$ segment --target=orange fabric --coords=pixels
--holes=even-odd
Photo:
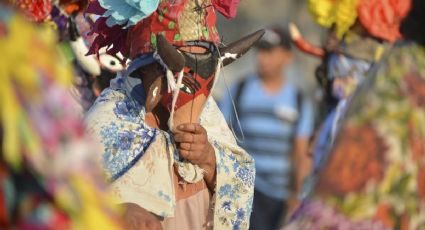
[[[384,154],[387,148],[372,126],[367,126],[363,128],[351,127],[347,126],[341,132],[340,141],[337,145],[330,158],[328,166],[324,170],[323,175],[319,181],[319,191],[329,194],[338,195],[343,195],[347,193],[359,191],[363,188],[366,183],[373,179],[379,181],[382,177],[385,169],[383,163]],[[364,148],[356,148],[359,146],[364,146]],[[370,154],[362,154],[365,152]],[[357,173],[361,171],[364,173]]]

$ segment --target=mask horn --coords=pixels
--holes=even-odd
[[[231,63],[246,53],[254,44],[256,42],[264,35],[265,31],[266,30],[259,30],[247,36],[246,36],[239,40],[232,43],[225,47],[220,48],[220,54],[223,56],[227,54],[236,55],[235,57],[229,58],[224,59],[223,63],[223,67]]]
[[[289,26],[289,30],[291,38],[293,41],[296,47],[303,52],[311,55],[316,57],[323,58],[325,55],[325,50],[319,47],[317,47],[313,45],[306,40],[305,40],[297,27],[294,23],[290,23]]]
[[[164,63],[171,71],[176,72],[180,72],[184,67],[185,63],[185,59],[183,55],[173,46],[167,41],[163,35],[159,34],[158,36],[157,34],[157,51],[159,55]]]

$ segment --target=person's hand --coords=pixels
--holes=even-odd
[[[126,203],[125,205],[124,203],[124,219],[125,229],[132,230],[161,230],[163,229],[159,219],[160,218],[135,204],[130,203]]]
[[[287,200],[287,210],[286,215],[284,219],[285,219],[284,224],[287,224],[290,220],[290,219],[297,210],[299,207],[301,203],[299,199],[294,197],[292,197]]]
[[[192,123],[189,124],[182,124],[178,126],[176,131],[174,134],[174,138],[178,146],[179,152],[181,157],[202,168],[214,165],[215,168],[215,158],[214,149],[208,141],[207,131],[200,124]]]
[[[209,142],[207,132],[204,127],[199,124],[193,123],[188,124],[182,124],[178,126],[174,134],[174,138],[178,146],[179,152],[181,157],[202,168],[205,172],[204,179],[210,191],[214,191],[215,186],[216,174],[216,165],[215,150]]]

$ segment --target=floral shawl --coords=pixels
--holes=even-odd
[[[105,170],[111,181],[112,189],[122,202],[134,203],[158,215],[165,217],[172,217],[175,206],[175,198],[172,175],[173,164],[179,164],[179,173],[187,183],[195,182],[202,179],[203,173],[199,167],[186,162],[180,161],[171,135],[161,130],[150,128],[144,122],[145,112],[144,103],[145,97],[140,81],[125,77],[118,76],[113,82],[111,87],[101,94],[88,114],[87,121],[89,130],[97,135],[105,150],[99,154],[103,159]],[[213,199],[214,207],[214,229],[248,229],[251,210],[255,170],[252,158],[243,150],[237,144],[214,100],[210,98],[207,103],[199,121],[207,130],[210,142],[215,149],[217,164],[216,192]]]

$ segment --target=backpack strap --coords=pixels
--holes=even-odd
[[[296,92],[296,104],[297,112],[301,115],[302,106],[303,100],[303,95],[300,88],[297,87]]]
[[[235,105],[235,109],[233,112],[233,117],[236,118],[236,114],[240,116],[239,112],[241,111],[241,97],[244,90],[247,82],[247,78],[244,78],[238,83],[234,97],[233,97]]]

